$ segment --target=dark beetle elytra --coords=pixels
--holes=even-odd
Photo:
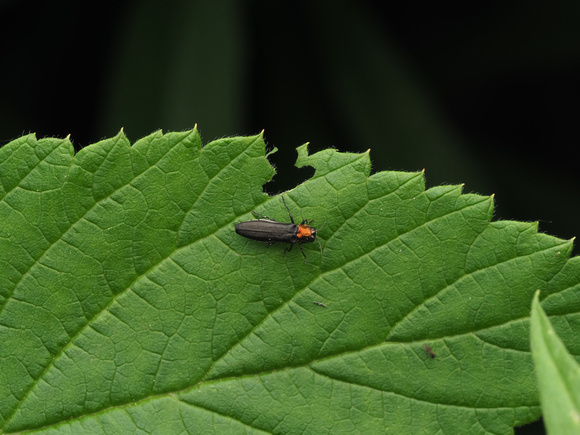
[[[292,250],[293,246],[297,243],[304,257],[304,261],[306,264],[306,256],[301,245],[304,243],[309,243],[315,240],[318,242],[322,254],[322,248],[319,241],[316,237],[317,231],[314,227],[310,226],[313,219],[309,221],[305,219],[299,225],[295,223],[292,215],[282,195],[282,200],[285,206],[288,211],[291,223],[287,223],[279,222],[265,216],[261,216],[254,212],[259,219],[242,222],[236,224],[235,229],[236,233],[244,237],[254,240],[265,242],[271,245],[277,242],[286,242],[290,243],[290,247],[284,249],[284,255]]]

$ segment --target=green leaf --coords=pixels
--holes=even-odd
[[[289,216],[280,199],[263,194],[261,186],[273,177],[262,136],[220,139],[202,147],[197,131],[164,134],[157,132],[130,145],[123,133],[74,153],[69,140],[21,138],[0,149],[0,425],[4,433],[26,430],[110,433],[144,431],[187,432],[366,433],[512,433],[512,426],[531,422],[541,415],[529,346],[528,315],[534,289],[541,289],[552,314],[562,322],[555,326],[568,346],[577,346],[580,273],[576,259],[567,260],[573,243],[538,233],[536,223],[492,222],[493,198],[461,193],[461,186],[439,186],[425,191],[423,173],[382,172],[371,175],[369,154],[345,154],[330,149],[309,156],[305,145],[298,149],[298,165],[315,167],[314,177],[284,195],[295,219],[316,219],[324,253],[314,244],[304,245],[308,263],[297,249],[283,257],[283,248],[246,239],[234,233],[235,223],[252,218],[252,210],[286,223]]]
[[[531,318],[531,347],[537,375],[544,418],[549,433],[564,435],[568,434],[572,435],[580,433],[580,367],[576,361],[567,351],[565,346],[556,333],[540,304],[538,291],[535,295],[532,303]]]

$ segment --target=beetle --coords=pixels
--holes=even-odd
[[[280,196],[289,214],[291,223],[287,223],[279,222],[265,216],[262,216],[255,212],[252,213],[259,219],[242,222],[236,224],[235,229],[236,233],[244,237],[254,240],[267,242],[269,246],[277,242],[290,242],[290,247],[284,249],[284,255],[292,250],[293,246],[297,243],[304,257],[304,263],[306,263],[306,256],[302,247],[302,243],[309,243],[315,240],[318,242],[322,255],[322,247],[317,237],[317,229],[309,225],[314,221],[304,219],[300,224],[296,224],[283,196]]]

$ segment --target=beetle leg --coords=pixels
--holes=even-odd
[[[286,253],[291,251],[294,245],[294,243],[291,243],[289,248],[285,248],[284,251],[284,255],[285,257]]]
[[[301,244],[299,242],[299,247],[304,257],[304,263],[306,263],[306,256],[304,252]]]

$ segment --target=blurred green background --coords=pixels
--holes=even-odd
[[[361,152],[370,148],[374,171],[389,170],[426,171],[427,185],[465,183],[465,191],[496,195],[496,219],[539,220],[542,231],[567,239],[579,234],[580,195],[578,132],[580,85],[580,1],[490,1],[458,9],[457,4],[369,1],[267,1],[263,0],[181,1],[104,1],[96,3],[0,0],[2,64],[0,90],[0,145],[31,131],[41,137],[70,135],[77,149],[117,133],[122,126],[132,142],[156,130],[185,130],[197,124],[205,142],[224,136],[256,134],[264,129],[267,143],[280,151],[270,157],[279,174],[264,189],[273,194],[292,187],[312,175],[310,169],[294,169],[295,148],[308,141],[312,152],[332,146],[341,151]]]

